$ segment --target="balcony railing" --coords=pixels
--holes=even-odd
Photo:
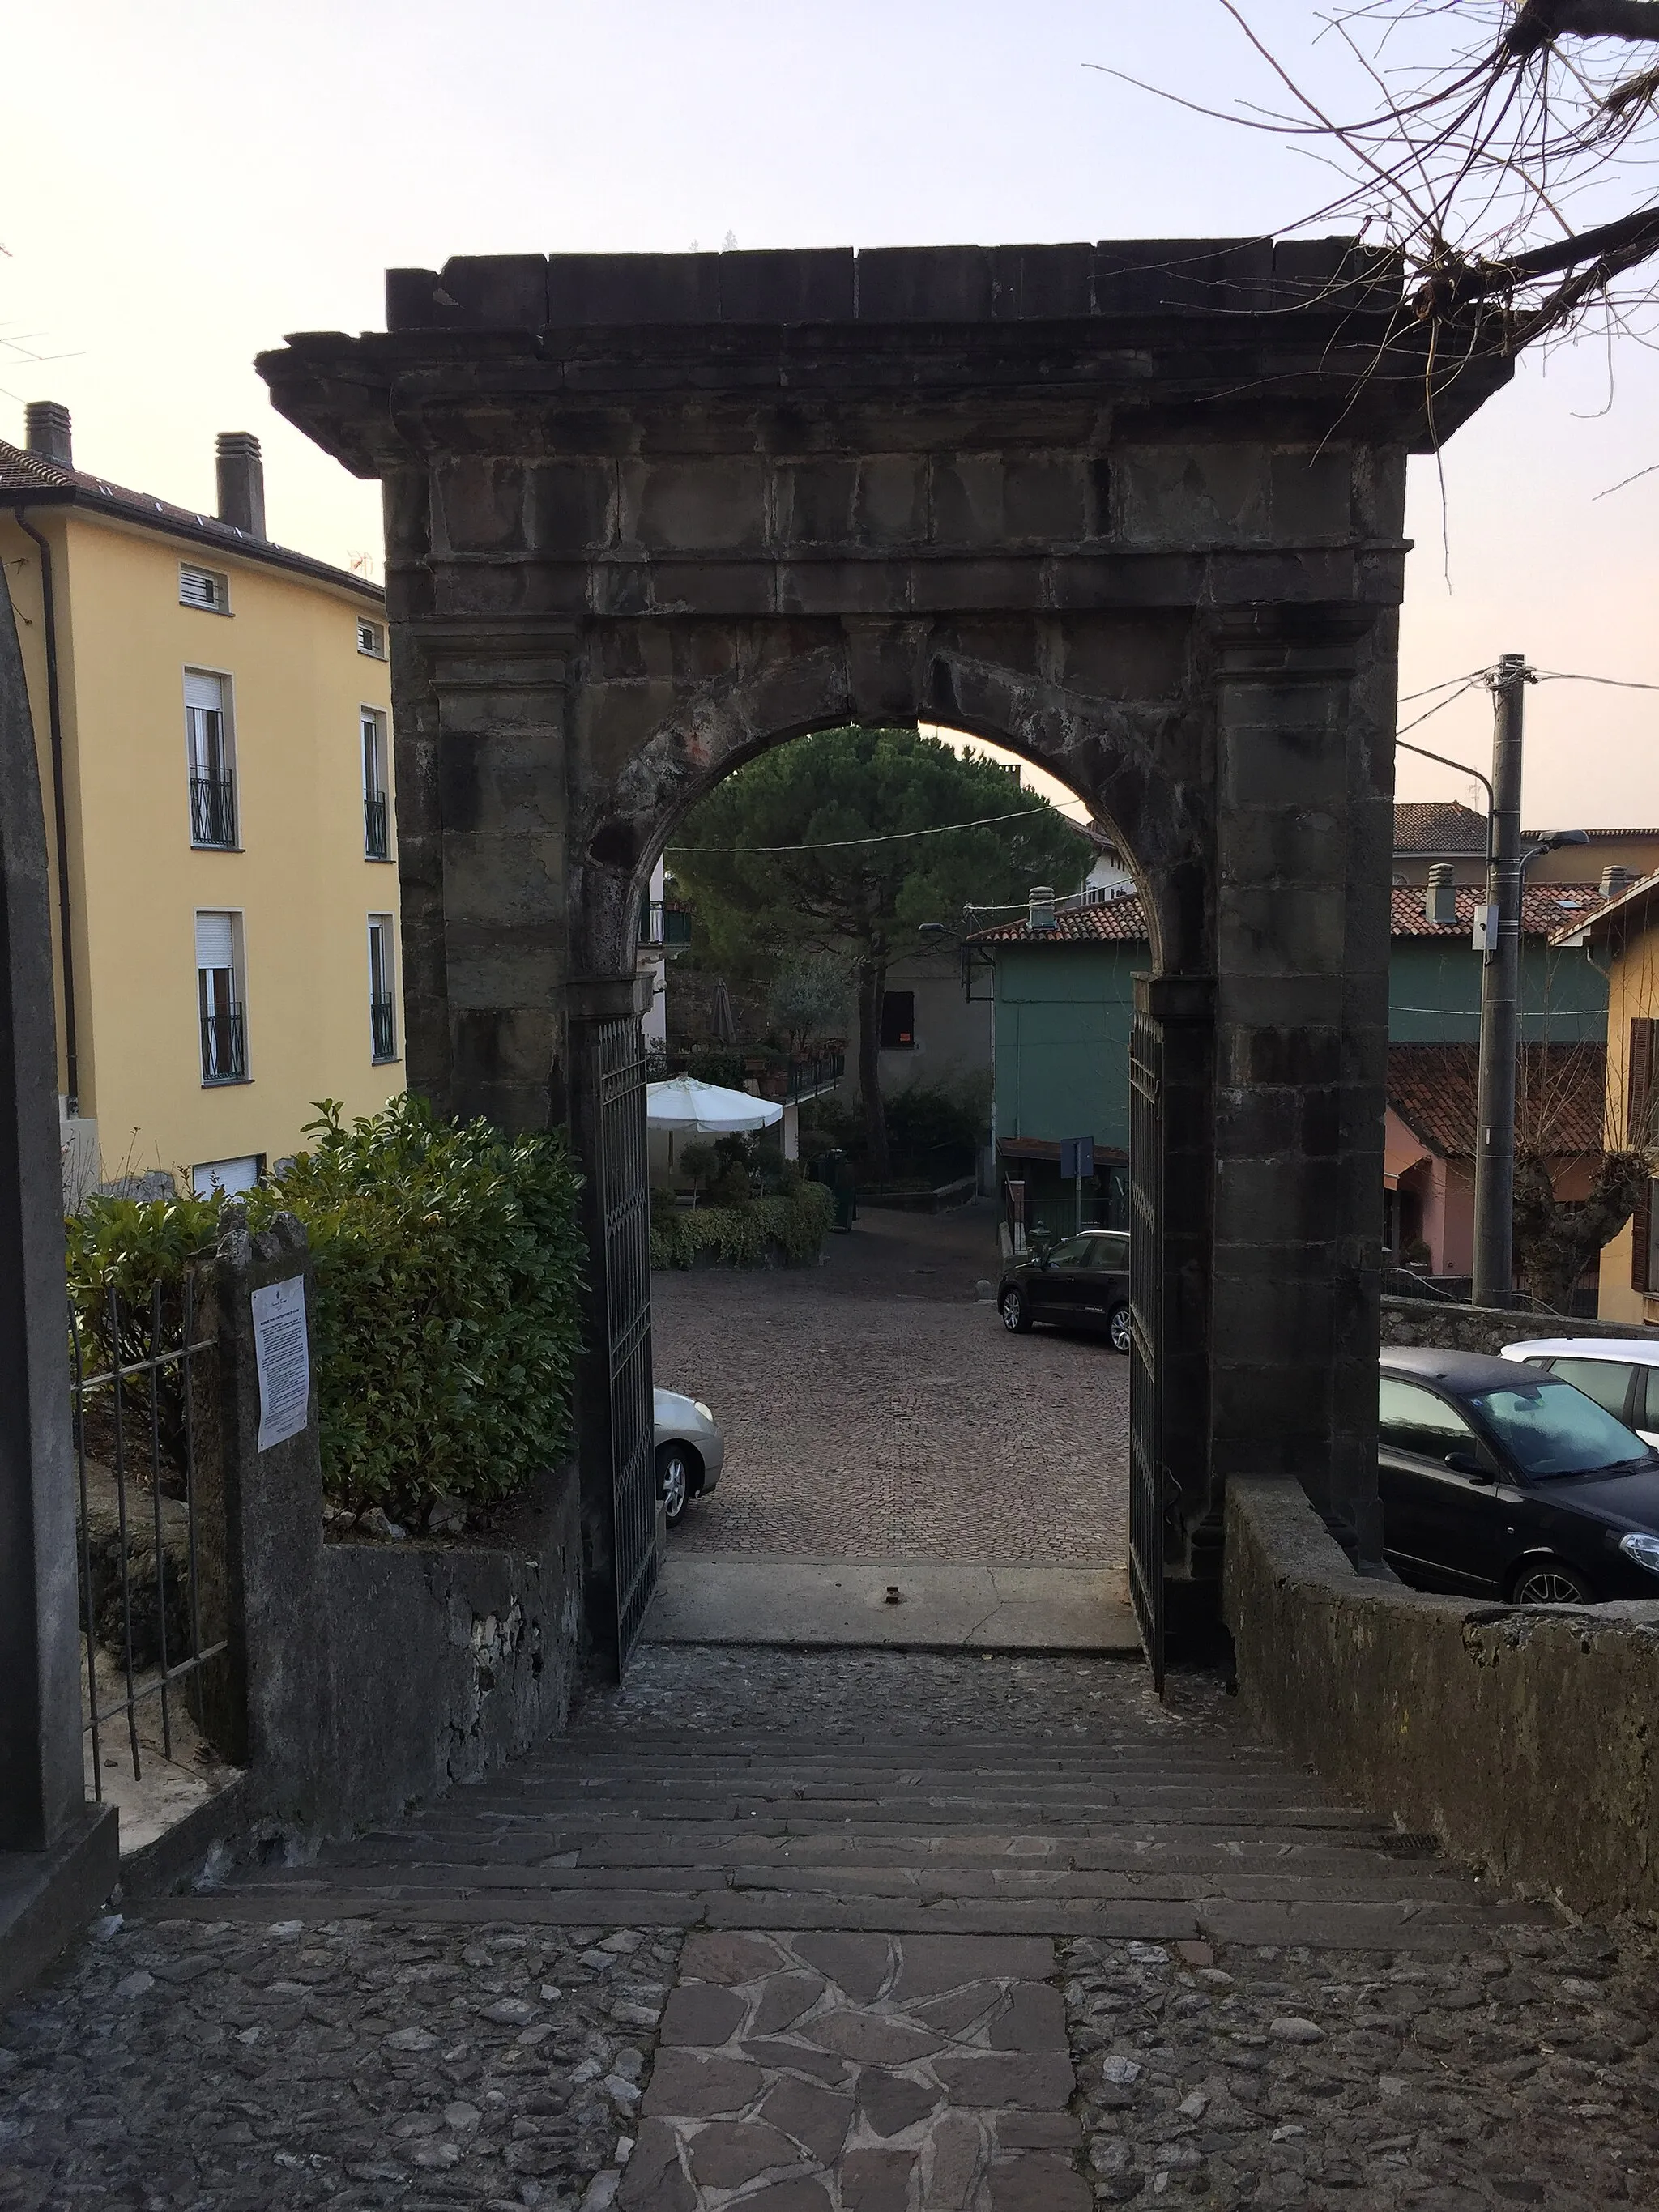
[[[234,848],[238,845],[234,780],[230,776],[191,776],[191,842],[195,847]]]
[[[205,1014],[201,1018],[202,1079],[205,1085],[246,1080],[246,1066],[244,1012],[240,1005]]]
[[[639,941],[641,946],[671,951],[683,950],[690,944],[691,918],[690,911],[656,901],[641,906]]]
[[[386,860],[390,858],[388,799],[385,793],[366,795],[364,801],[365,833],[365,857],[375,860]]]
[[[836,1086],[844,1077],[847,1058],[842,1049],[827,1050],[813,1054],[787,1054],[780,1051],[756,1053],[737,1047],[705,1046],[667,1051],[653,1048],[647,1054],[647,1079],[653,1081],[683,1074],[725,1088],[743,1089],[753,1083],[759,1096],[775,1103],[790,1103]]]
[[[397,1055],[395,1006],[392,998],[371,1000],[372,1055],[375,1062],[395,1060]]]

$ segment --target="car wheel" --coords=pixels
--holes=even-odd
[[[1131,1350],[1132,1336],[1132,1324],[1131,1310],[1127,1304],[1120,1304],[1113,1309],[1109,1317],[1108,1330],[1112,1349],[1126,1357]]]
[[[1513,1580],[1510,1601],[1519,1604],[1583,1604],[1594,1602],[1594,1595],[1583,1576],[1559,1559],[1546,1558],[1527,1562],[1518,1570]]]
[[[667,1525],[672,1529],[683,1520],[691,1492],[692,1477],[690,1459],[685,1448],[678,1443],[668,1443],[659,1449],[656,1461],[659,1496],[664,1506]]]
[[[1005,1328],[1011,1333],[1029,1333],[1032,1327],[1032,1318],[1028,1303],[1023,1292],[1016,1287],[1011,1287],[1003,1293],[999,1304]]]

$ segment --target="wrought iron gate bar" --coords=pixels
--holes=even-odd
[[[1131,1157],[1130,1589],[1132,1602],[1157,1692],[1162,1697],[1164,1685],[1166,1474],[1164,1464],[1160,1394],[1162,1382],[1164,1121],[1162,1091],[1164,1038],[1161,1023],[1138,1006],[1131,1031]]]
[[[649,1214],[645,1127],[647,1060],[638,1018],[616,1018],[599,1024],[596,1041],[598,1165],[602,1212],[611,1464],[612,1540],[619,1669],[625,1666],[639,1635],[659,1573],[650,1322]]]

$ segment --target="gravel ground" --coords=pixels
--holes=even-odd
[[[0,2212],[129,2206],[167,2212],[264,2212],[266,2208],[511,2207],[608,2205],[635,2133],[638,2100],[682,1941],[666,1930],[375,1927],[351,1919],[317,1924],[158,1919],[135,1924],[112,1915],[58,1975],[0,2022]]]
[[[939,1219],[867,1212],[851,1236],[830,1237],[824,1263],[815,1269],[657,1273],[653,1281],[655,1380],[709,1402],[726,1437],[725,1470],[712,1498],[694,1503],[673,1541],[684,1552],[773,1552],[792,1556],[1117,1565],[1127,1557],[1127,1363],[1097,1339],[1045,1330],[1011,1337],[974,1285],[997,1273],[994,1213],[979,1207]]]
[[[1504,1928],[1486,1955],[1440,1959],[1414,1954],[1074,1942],[1061,1945],[1065,1995],[1090,2173],[1103,2203],[1169,2200],[1215,2207],[1302,2206],[1362,2212],[1508,2212],[1532,2205],[1565,2212],[1659,2204],[1659,2158],[1650,1958],[1587,1929]]]

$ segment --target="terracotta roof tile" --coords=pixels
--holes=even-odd
[[[1485,816],[1457,802],[1395,802],[1394,848],[1401,854],[1486,854],[1487,843],[1486,821]]]
[[[1603,1142],[1606,1052],[1601,1042],[1588,1042],[1572,1044],[1522,1045],[1517,1055],[1517,1142],[1555,1155],[1598,1152]],[[1444,1158],[1473,1158],[1477,1114],[1478,1047],[1473,1043],[1391,1043],[1388,1054],[1388,1103],[1427,1148]]]
[[[983,944],[1042,942],[1066,945],[1092,943],[1145,943],[1149,939],[1143,902],[1138,893],[1060,911],[1054,931],[1032,933],[1026,918],[1015,919],[977,933],[972,941]],[[1583,927],[1606,901],[1596,884],[1528,884],[1523,895],[1522,927],[1525,936],[1541,939]],[[1455,892],[1455,921],[1432,924],[1426,918],[1423,886],[1395,886],[1392,894],[1392,935],[1396,939],[1432,938],[1468,939],[1472,933],[1474,906],[1485,895],[1480,888],[1464,886]]]

